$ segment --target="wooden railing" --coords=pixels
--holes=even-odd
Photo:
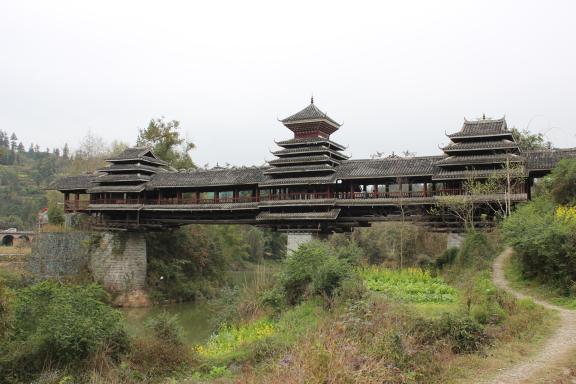
[[[455,196],[468,194],[468,192],[460,188],[444,188],[446,189],[395,192],[385,191],[361,192],[289,193],[254,196],[220,197],[208,198],[157,198],[147,199],[143,198],[133,199],[97,199],[88,201],[86,200],[69,200],[65,202],[65,210],[70,211],[86,210],[90,205],[184,205],[229,204],[286,201],[300,201],[329,199],[346,200],[374,199],[427,198],[438,196]],[[521,194],[525,193],[524,185],[513,189],[512,194]],[[500,192],[485,194],[490,196],[499,195],[505,195],[504,191]]]

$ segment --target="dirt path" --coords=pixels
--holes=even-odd
[[[568,354],[576,348],[576,311],[565,309],[521,293],[511,288],[505,277],[504,270],[504,266],[506,262],[512,254],[512,249],[507,249],[495,259],[493,266],[493,278],[495,285],[502,289],[507,291],[518,298],[530,298],[535,302],[549,309],[558,311],[560,316],[560,323],[558,328],[550,338],[545,343],[540,352],[533,356],[528,360],[517,364],[500,372],[496,377],[486,382],[494,384],[502,384],[523,383],[527,382],[531,378],[536,376],[540,372],[556,362],[565,360]]]

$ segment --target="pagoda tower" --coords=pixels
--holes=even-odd
[[[112,158],[106,160],[109,164],[108,166],[98,170],[101,174],[91,181],[92,186],[87,191],[91,196],[91,200],[96,203],[101,203],[115,200],[136,203],[139,198],[141,192],[145,190],[146,183],[151,180],[152,176],[156,174],[168,171],[168,164],[156,156],[150,148],[142,147],[137,147],[133,148],[128,148],[118,155]]]
[[[313,184],[330,184],[334,182],[335,167],[348,158],[342,151],[346,148],[330,139],[330,136],[342,126],[319,109],[314,103],[313,97],[310,104],[302,110],[282,120],[283,125],[293,132],[293,138],[275,143],[283,149],[273,152],[277,158],[269,162],[270,168],[264,172],[269,178],[262,186],[303,186]]]
[[[442,149],[446,156],[435,164],[441,169],[434,176],[434,180],[463,180],[472,178],[479,179],[484,179],[499,173],[507,173],[507,164],[524,162],[519,147],[508,127],[505,119],[488,119],[484,117],[476,121],[469,121],[465,119],[461,130],[453,134],[447,135],[452,142]]]

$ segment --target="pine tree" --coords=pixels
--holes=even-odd
[[[69,148],[67,143],[66,142],[63,148],[62,155],[62,157],[66,160],[68,160],[70,155]]]
[[[21,141],[18,145],[17,150],[18,148],[18,152],[24,152],[25,150],[25,148],[22,142]]]
[[[15,133],[12,133],[11,137],[10,138],[10,147],[12,151],[15,151],[17,146],[17,141],[18,139]]]
[[[59,148],[55,148],[53,152],[56,158],[60,158],[60,150]]]

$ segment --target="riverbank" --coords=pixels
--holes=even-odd
[[[440,255],[442,262],[426,269],[414,268],[395,269],[368,265],[364,251],[355,242],[314,242],[303,246],[283,262],[279,268],[260,267],[233,274],[235,283],[222,289],[217,298],[184,304],[118,311],[107,307],[106,298],[92,288],[55,283],[21,288],[9,286],[8,305],[48,308],[53,320],[72,318],[76,320],[57,334],[42,331],[48,345],[60,345],[58,334],[74,331],[76,336],[66,336],[70,341],[107,333],[93,332],[91,324],[108,324],[119,331],[103,339],[94,339],[95,352],[85,351],[86,355],[59,352],[74,359],[63,365],[56,360],[49,369],[44,369],[40,377],[58,377],[54,384],[67,377],[79,383],[267,383],[271,382],[296,383],[386,382],[401,383],[453,383],[472,382],[479,376],[488,377],[534,353],[554,327],[556,318],[547,310],[529,300],[517,300],[499,289],[491,282],[490,265],[498,247],[492,245],[498,239],[473,232],[467,238],[460,251],[451,257]],[[18,332],[9,337],[21,345],[35,341],[32,330],[44,323],[42,311],[26,333],[31,337],[18,341],[20,323],[10,325]],[[65,305],[67,296],[90,301],[74,306]],[[38,289],[48,291],[53,299],[41,303]],[[122,347],[109,349],[107,339]],[[21,367],[19,360],[13,360],[14,367]],[[140,324],[134,330],[125,324]],[[124,320],[117,322],[119,313],[123,313]],[[20,348],[25,357],[28,350]],[[87,314],[91,321],[83,320]]]

